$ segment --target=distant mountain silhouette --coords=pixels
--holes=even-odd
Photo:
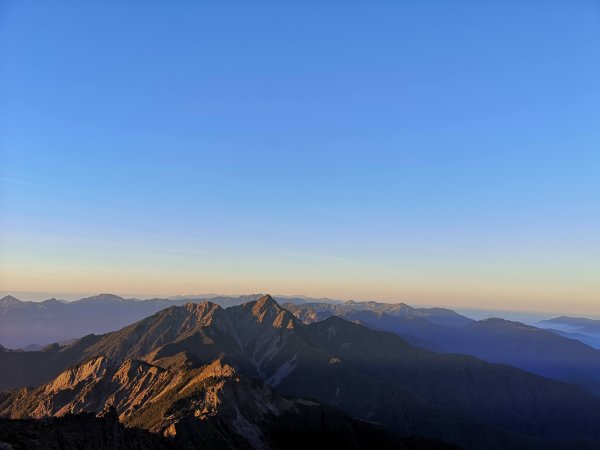
[[[320,314],[319,318],[325,318],[334,315],[342,317],[349,313],[370,312],[380,316],[387,316],[411,320],[415,320],[424,319],[431,323],[445,326],[458,327],[466,325],[474,321],[449,309],[441,308],[415,308],[403,303],[384,303],[372,301],[358,302],[353,300],[334,304],[318,302],[294,303],[284,303],[283,306],[296,314],[306,312]],[[306,323],[308,320],[302,320]]]
[[[565,316],[555,318],[541,321],[535,324],[535,326],[546,329],[566,337],[579,340],[597,349],[600,349],[600,320],[596,319],[570,317]]]
[[[0,299],[0,345],[14,349],[25,348],[29,350],[42,347],[49,344],[74,339],[91,333],[98,334],[114,331],[170,306],[180,306],[191,301],[198,303],[204,301],[203,295],[192,298],[185,297],[174,299],[151,299],[145,300],[127,299],[111,294],[102,294],[70,302],[66,302],[52,299],[41,302],[23,302],[10,295]],[[234,297],[222,296],[213,297],[209,300],[224,307],[237,305],[258,299],[263,294],[255,294]],[[286,302],[306,303],[303,298],[284,297]]]
[[[268,295],[255,301],[225,309],[210,302],[170,307],[118,331],[101,336],[89,336],[63,347],[53,346],[38,352],[0,352],[0,383],[22,386],[31,372],[38,372],[36,384],[57,380],[76,380],[74,375],[58,375],[71,365],[104,360],[123,368],[135,360],[142,371],[195,371],[219,359],[241,377],[260,380],[273,388],[280,394],[297,398],[308,397],[327,405],[339,408],[354,417],[380,424],[390,431],[403,435],[420,435],[453,443],[471,449],[503,449],[596,448],[600,443],[600,401],[572,386],[540,377],[512,367],[487,363],[469,356],[434,353],[411,345],[395,334],[373,330],[337,317],[306,325]],[[5,411],[35,411],[39,407],[46,411],[55,411],[53,404],[69,410],[73,404],[79,404],[80,394],[72,399],[51,382],[40,391],[28,390],[23,394],[5,394],[1,402]],[[17,398],[31,399],[20,406]],[[57,393],[45,398],[48,389]],[[119,404],[116,393],[112,403]],[[13,377],[16,372],[26,378]]]

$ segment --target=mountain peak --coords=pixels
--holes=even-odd
[[[8,295],[0,299],[0,305],[9,305],[23,303],[22,301],[10,295]]]
[[[295,316],[287,310],[281,307],[271,296],[267,294],[255,301],[247,304],[251,307],[251,313],[258,323],[267,323],[276,328],[289,328],[287,329],[294,328]]]
[[[52,299],[45,300],[39,303],[39,307],[46,308],[60,307],[64,307],[68,304],[55,298],[50,298]]]
[[[85,302],[104,303],[118,302],[125,301],[125,299],[119,296],[113,294],[105,293],[81,299],[73,303]]]
[[[200,303],[187,303],[182,307],[189,313],[195,317],[197,321],[209,322],[218,313],[223,310],[218,304],[208,301],[204,301]]]
[[[279,305],[273,298],[273,297],[268,294],[266,294],[255,301],[252,310],[254,314],[259,313],[268,309],[276,309],[278,310],[283,309]]]
[[[272,336],[272,333],[287,330],[295,329],[298,321],[291,312],[283,308],[269,295],[265,295],[255,301],[230,307],[225,310],[235,328],[235,332],[244,345],[254,342],[260,337],[260,341],[264,343],[268,341],[267,336]]]

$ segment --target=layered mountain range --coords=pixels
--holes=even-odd
[[[180,306],[190,302],[197,303],[207,300],[207,296],[184,296],[165,299],[159,298],[142,300],[134,299],[127,299],[111,294],[102,294],[70,302],[52,299],[40,302],[22,301],[12,296],[7,296],[0,299],[0,345],[11,349],[25,348],[29,350],[38,350],[51,343],[68,341],[91,333],[98,334],[114,331],[170,306]],[[210,296],[210,302],[226,307],[242,304],[260,298],[263,294],[252,294],[240,296]],[[308,300],[298,297],[284,297],[278,300],[300,305]]]
[[[347,320],[362,324],[373,329],[393,332],[415,345],[439,352],[448,352],[472,355],[490,362],[508,364],[541,375],[572,383],[600,397],[600,351],[578,340],[563,336],[551,331],[503,319],[488,319],[476,321],[460,315],[453,311],[438,308],[430,309],[416,309],[404,304],[389,304],[373,302],[347,302],[342,304],[309,303],[301,305],[284,304],[297,318],[308,324],[333,316],[341,317]],[[591,328],[595,321],[580,322]]]
[[[575,317],[561,316],[552,319],[540,321],[535,324],[536,327],[547,329],[560,335],[581,341],[595,348],[600,349],[600,320],[594,319]]]
[[[114,407],[124,424],[141,427],[177,442],[201,442],[208,435],[212,443],[229,436],[239,446],[278,448],[277,430],[286,430],[285,424],[295,424],[283,436],[298,435],[327,435],[327,428],[320,429],[323,418],[302,426],[301,418],[334,416],[332,428],[350,437],[354,447],[378,434],[384,445],[399,445],[391,433],[404,436],[417,435],[473,449],[597,448],[600,443],[600,400],[575,387],[508,366],[491,364],[470,356],[437,353],[416,347],[395,334],[372,329],[334,316],[307,325],[268,295],[257,300],[225,308],[210,302],[169,307],[118,331],[99,336],[90,335],[64,346],[55,345],[38,352],[0,351],[0,363],[5,370],[0,376],[2,387],[43,386],[4,393],[0,399],[2,415],[13,417],[43,417],[90,411],[98,413]],[[453,325],[432,325],[459,328],[462,318],[443,310],[427,312],[440,321],[451,321]],[[376,422],[388,431],[378,433],[364,423]],[[336,408],[356,419],[350,419],[340,412],[326,408]]]

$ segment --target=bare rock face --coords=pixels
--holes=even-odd
[[[374,442],[379,442],[379,448],[412,448],[409,444],[379,428],[352,420],[341,412],[320,406],[317,402],[282,397],[264,383],[239,376],[231,366],[218,360],[195,370],[184,367],[166,369],[141,361],[129,360],[119,365],[102,356],[69,369],[47,384],[36,389],[23,389],[3,398],[0,408],[3,414],[19,420],[0,421],[0,440],[3,425],[34,429],[34,442],[27,443],[26,448],[51,448],[67,434],[74,433],[72,448],[103,448],[104,443],[96,444],[96,440],[103,440],[107,434],[124,442],[124,446],[115,448],[159,448],[169,442],[170,448],[239,448],[244,449],[301,448],[326,442],[351,448],[367,448]],[[83,435],[87,435],[94,447],[78,447]],[[432,448],[447,448],[442,444],[431,441]],[[140,428],[148,430],[152,435],[134,431]],[[12,441],[17,445],[23,442],[13,436]],[[25,419],[30,417],[39,418],[38,422]],[[53,434],[48,424],[57,431]],[[44,442],[48,447],[40,447]]]

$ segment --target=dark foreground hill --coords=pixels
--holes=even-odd
[[[26,419],[16,420],[0,419],[0,450],[113,450],[117,449],[138,450],[167,450],[172,448],[166,440],[161,437],[150,433],[144,430],[127,428],[119,422],[116,414],[107,414],[103,417],[98,417],[94,414],[89,413],[75,415],[71,414],[56,418],[49,418],[44,420]]]
[[[119,331],[101,336],[88,336],[70,345],[27,353],[29,360],[14,352],[0,352],[0,364],[8,369],[0,375],[0,381],[17,372],[28,374],[36,369],[47,368],[54,373],[38,373],[38,383],[50,381],[69,365],[84,362],[101,355],[116,364],[123,364],[130,360],[141,360],[150,365],[164,369],[184,366],[194,370],[217,359],[224,360],[242,376],[263,381],[281,394],[296,397],[307,397],[341,409],[353,417],[380,424],[390,431],[402,435],[421,435],[474,449],[540,449],[597,448],[600,444],[600,401],[575,387],[507,366],[491,364],[469,356],[433,353],[411,345],[395,334],[378,331],[334,317],[307,326],[267,295],[257,301],[224,309],[210,302],[168,308]]]

